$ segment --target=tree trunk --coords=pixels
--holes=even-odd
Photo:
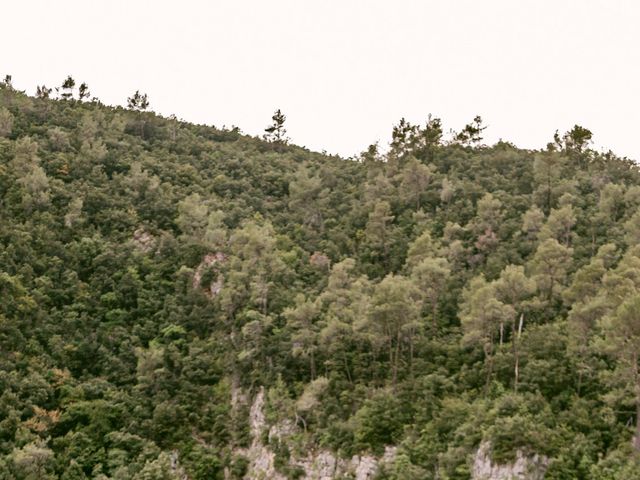
[[[490,342],[485,343],[484,348],[485,357],[485,361],[487,365],[487,374],[485,386],[485,395],[487,395],[492,375],[493,362],[492,353],[492,340],[488,341]]]
[[[437,315],[438,303],[437,299],[433,299],[431,302],[432,306],[432,323],[434,331],[434,335],[436,335],[438,331]]]
[[[400,339],[401,341],[400,332],[399,330],[396,337],[395,356],[393,371],[393,383],[394,389],[397,382],[397,377],[399,360],[400,348]]]
[[[413,333],[412,329],[410,329],[409,334],[409,368],[411,377],[413,378],[413,362],[414,352]]]
[[[389,361],[392,372],[392,383],[395,387],[396,376],[395,371],[394,357],[393,338],[394,337],[390,336],[389,335]]]
[[[633,447],[636,452],[640,454],[640,398],[638,398],[638,394],[636,394],[636,424],[634,437],[633,442]],[[636,389],[640,388],[639,384]]]
[[[519,375],[519,343],[523,325],[524,318],[524,314],[521,314],[517,334],[514,335],[513,343],[514,359],[514,390],[517,394],[518,389]]]
[[[268,307],[268,289],[265,293],[263,300],[262,310],[263,315],[267,315]]]
[[[549,170],[547,173],[548,174],[547,179],[547,197],[546,214],[549,215],[551,208],[551,175]]]
[[[350,384],[353,384],[352,376],[351,375],[347,357],[346,353],[343,350],[343,357],[344,365],[347,377],[348,380]]]
[[[296,411],[295,416],[295,424],[296,426],[301,422],[303,425],[304,430],[306,433],[307,429],[307,424],[305,420],[301,415],[300,417]]]
[[[637,352],[634,351],[632,357],[633,364],[634,382],[635,397],[636,409],[636,420],[635,433],[633,439],[633,447],[636,453],[640,453],[640,379],[638,369],[638,357]]]

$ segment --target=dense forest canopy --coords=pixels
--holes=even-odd
[[[264,392],[265,433],[262,440],[274,454],[278,475],[298,479],[305,473],[289,459],[322,449],[342,458],[365,453],[379,458],[388,446],[396,446],[394,459],[378,469],[378,479],[470,479],[473,459],[481,444],[490,445],[492,462],[508,464],[521,454],[548,458],[545,479],[640,479],[640,171],[632,161],[588,148],[592,133],[579,125],[538,151],[520,149],[507,142],[484,146],[480,116],[445,141],[441,120],[430,116],[423,127],[403,121],[394,127],[390,149],[382,154],[374,144],[354,160],[319,154],[287,143],[284,113],[277,111],[264,139],[244,135],[238,130],[191,124],[151,113],[147,96],[137,91],[124,107],[107,107],[69,77],[55,96],[43,85],[33,97],[15,89],[7,77],[0,88],[0,479],[231,479],[249,476],[252,399]],[[270,435],[268,427],[288,425],[288,435]]]

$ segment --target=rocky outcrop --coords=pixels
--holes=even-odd
[[[549,464],[549,459],[544,456],[536,454],[528,456],[521,451],[517,451],[515,462],[508,464],[498,464],[493,462],[491,458],[491,446],[489,442],[482,442],[473,459],[472,480],[542,480]]]
[[[236,455],[245,457],[249,462],[248,470],[245,476],[246,479],[260,479],[287,480],[284,476],[278,473],[275,468],[275,453],[265,446],[262,441],[262,432],[266,427],[266,422],[264,414],[264,388],[261,387],[254,400],[251,406],[249,416],[250,429],[252,440],[251,444],[248,448],[236,449]],[[239,393],[233,393],[234,398],[241,398],[244,396]]]
[[[137,250],[143,253],[147,253],[151,252],[154,248],[156,243],[155,238],[147,231],[142,227],[140,227],[134,231],[132,240],[134,245]]]
[[[177,479],[182,480],[189,480],[189,476],[186,473],[183,467],[180,465],[178,452],[174,450],[171,453],[169,457],[170,461],[170,467],[173,474]]]
[[[216,279],[208,285],[202,285],[202,279],[203,275],[206,270],[222,263],[226,261],[226,256],[221,252],[216,252],[205,255],[202,261],[196,269],[193,276],[192,285],[194,289],[202,289],[209,297],[214,297],[220,293],[223,285],[223,278],[222,274],[218,272]]]
[[[329,257],[321,252],[316,251],[310,256],[309,261],[310,264],[318,268],[328,270],[330,269],[331,263]]]
[[[392,463],[395,458],[396,452],[396,447],[387,447],[384,456],[380,458],[368,455],[355,455],[350,459],[342,459],[338,458],[332,453],[326,450],[321,450],[307,454],[306,458],[300,459],[294,459],[293,464],[302,468],[305,473],[304,479],[311,480],[331,480],[349,475],[356,480],[369,480],[373,479],[381,463]]]
[[[300,479],[309,480],[330,480],[347,476],[356,480],[369,480],[373,479],[381,463],[392,463],[396,454],[396,447],[387,447],[384,455],[381,459],[370,455],[355,455],[350,459],[339,458],[332,452],[322,449],[310,451],[303,457],[291,456],[291,465],[299,467],[305,473]],[[285,480],[284,476],[275,470],[275,454],[269,447],[262,442],[262,432],[268,428],[264,414],[265,396],[264,388],[261,387],[254,399],[250,409],[249,418],[252,442],[248,448],[236,450],[235,454],[243,456],[250,462],[245,478],[249,480],[262,479]],[[272,440],[286,441],[288,437],[294,433],[296,428],[292,421],[284,424],[269,427],[268,438]],[[240,393],[235,395],[236,398],[241,397]]]

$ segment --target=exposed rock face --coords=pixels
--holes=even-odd
[[[174,475],[181,480],[189,480],[188,476],[182,467],[179,462],[179,456],[177,451],[172,451],[170,455],[170,463],[171,469]]]
[[[142,227],[135,230],[133,236],[133,242],[136,248],[140,251],[144,253],[148,253],[153,250],[155,244],[155,240],[153,236]]]
[[[482,442],[474,458],[472,473],[472,480],[542,480],[544,476],[549,463],[549,458],[540,455],[526,456],[519,450],[516,455],[516,459],[513,463],[503,465],[493,463],[490,456],[491,448],[489,442]]]
[[[304,469],[306,473],[306,478],[317,480],[330,480],[334,478],[337,470],[339,461],[329,452],[321,452],[315,455],[310,454],[304,459],[299,461],[298,465]]]
[[[216,252],[205,255],[202,261],[195,270],[192,283],[193,289],[198,289],[202,288],[210,297],[214,297],[220,293],[223,285],[223,279],[222,274],[218,274],[217,278],[210,285],[206,286],[201,285],[203,275],[206,269],[212,267],[217,264],[223,263],[226,259],[226,256],[221,252]]]
[[[338,458],[331,452],[327,450],[318,450],[307,452],[306,456],[301,458],[292,456],[291,464],[300,467],[305,473],[302,479],[307,480],[331,480],[349,475],[356,480],[371,480],[376,473],[380,464],[393,462],[396,454],[396,447],[387,447],[384,455],[381,459],[367,455],[356,455],[349,459]],[[236,450],[237,454],[245,456],[249,461],[249,467],[245,476],[246,480],[264,479],[285,480],[284,476],[277,472],[274,465],[275,455],[269,448],[262,443],[262,432],[267,427],[264,413],[265,395],[264,388],[261,387],[252,403],[249,417],[252,442],[249,448]],[[283,441],[294,432],[296,428],[292,421],[285,424],[272,426],[268,434],[269,439],[276,439]]]
[[[322,269],[329,269],[331,262],[328,256],[320,252],[314,252],[309,259],[310,264]]]
[[[252,404],[249,415],[250,429],[252,438],[252,442],[249,448],[245,449],[240,449],[237,453],[246,457],[249,461],[249,467],[245,477],[247,480],[252,479],[261,479],[286,480],[284,476],[276,472],[274,464],[275,454],[262,443],[261,433],[266,426],[266,422],[264,414],[264,388],[261,387]]]
[[[395,459],[396,447],[387,447],[384,455],[381,459],[368,455],[355,455],[349,460],[337,458],[331,452],[324,450],[320,450],[316,452],[310,452],[304,459],[293,459],[293,463],[303,469],[305,473],[304,479],[309,480],[332,480],[336,478],[351,475],[356,480],[369,480],[373,479],[381,463],[391,463]]]

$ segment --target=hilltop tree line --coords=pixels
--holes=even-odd
[[[512,462],[518,453],[544,455],[550,460],[545,479],[640,479],[640,173],[634,161],[590,149],[591,131],[578,125],[539,150],[522,150],[507,142],[483,145],[483,122],[479,116],[447,141],[441,119],[429,116],[422,126],[401,120],[394,128],[387,152],[373,144],[354,160],[319,154],[288,143],[283,112],[276,111],[263,139],[242,135],[238,130],[191,124],[149,112],[148,97],[136,91],[126,108],[18,92],[7,79],[0,89],[0,479],[180,479],[243,478],[248,463],[242,452],[250,444],[249,399],[264,386],[268,425],[292,425],[293,432],[281,442],[267,436],[282,474],[294,479],[301,473],[288,462],[295,454],[325,448],[344,458],[359,453],[382,454],[386,445],[398,446],[396,459],[377,475],[379,479],[469,479],[473,455],[482,442],[489,442],[494,462]],[[60,95],[73,92],[76,84],[64,82]]]

